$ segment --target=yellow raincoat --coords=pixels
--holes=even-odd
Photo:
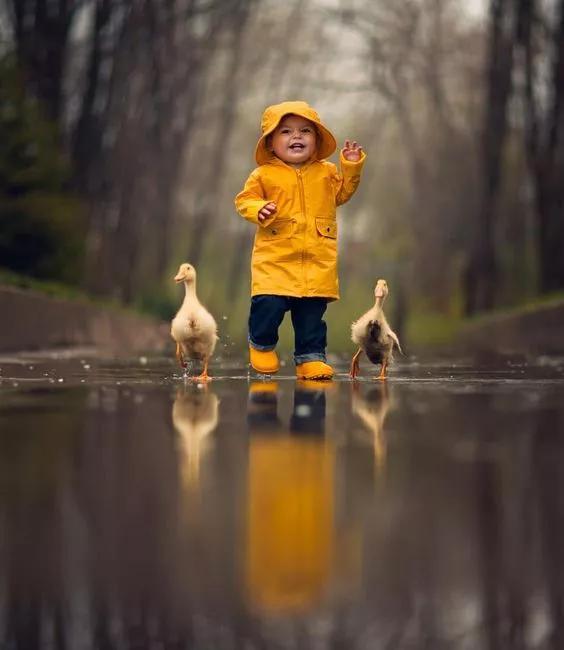
[[[235,200],[238,212],[247,220],[257,225],[252,256],[252,296],[266,294],[296,297],[324,297],[335,300],[339,297],[337,268],[337,234],[336,207],[349,200],[358,186],[365,155],[357,162],[349,162],[341,155],[340,159],[341,173],[332,162],[317,159],[307,162],[300,169],[289,166],[266,149],[266,136],[272,133],[284,115],[291,114],[302,116],[314,123],[318,130],[318,155],[330,156],[336,147],[334,138],[321,123],[316,112],[303,101],[278,104],[268,108],[263,115],[262,134],[257,146],[256,157],[260,166],[253,171]],[[276,202],[277,212],[271,217],[259,224],[258,213],[268,202]]]

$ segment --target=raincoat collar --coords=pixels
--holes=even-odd
[[[268,160],[263,164],[271,164],[281,166],[290,169],[303,171],[310,166],[316,162],[318,162],[317,158],[309,160],[304,163],[299,167],[295,167],[287,163],[280,159],[275,155],[271,154]]]

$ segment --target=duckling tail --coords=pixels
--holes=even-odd
[[[371,340],[376,341],[379,339],[381,332],[381,324],[377,321],[369,321],[367,329],[368,338]]]

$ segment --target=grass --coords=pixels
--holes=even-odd
[[[465,324],[477,325],[483,322],[488,322],[497,318],[510,317],[533,312],[547,308],[553,307],[564,303],[564,292],[553,292],[528,300],[527,302],[510,307],[500,308],[484,313],[482,313],[466,320]]]
[[[117,312],[156,318],[155,314],[142,313],[139,309],[125,306],[114,300],[92,296],[76,287],[53,281],[42,280],[27,276],[15,273],[6,269],[0,268],[0,285],[4,285],[27,290],[32,290],[55,299],[67,300],[86,303]]]
[[[447,344],[453,341],[460,330],[465,321],[461,318],[428,311],[419,311],[411,314],[406,327],[406,338],[410,346],[420,347]]]
[[[417,347],[444,345],[451,344],[465,327],[478,327],[506,318],[516,317],[523,314],[538,312],[557,305],[564,304],[564,292],[555,292],[543,296],[539,296],[520,305],[496,309],[488,312],[479,314],[469,318],[464,318],[460,316],[451,316],[424,310],[413,312],[410,316],[407,326],[406,338],[410,345]]]

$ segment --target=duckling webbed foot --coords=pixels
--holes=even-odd
[[[185,360],[179,343],[177,343],[176,346],[176,350],[175,354],[177,361],[182,369],[185,370],[188,368],[188,364]]]
[[[358,376],[360,367],[359,362],[359,357],[362,352],[361,348],[355,353],[352,359],[350,369],[349,375],[351,379],[355,379]]]
[[[385,362],[382,363],[381,371],[377,379],[382,380],[386,380],[387,378],[386,372],[387,370],[387,365],[389,365]]]
[[[204,366],[202,371],[200,375],[196,377],[195,376],[195,381],[199,381],[200,382],[205,383],[211,380],[212,379],[208,374],[208,361],[207,358],[204,362]]]

